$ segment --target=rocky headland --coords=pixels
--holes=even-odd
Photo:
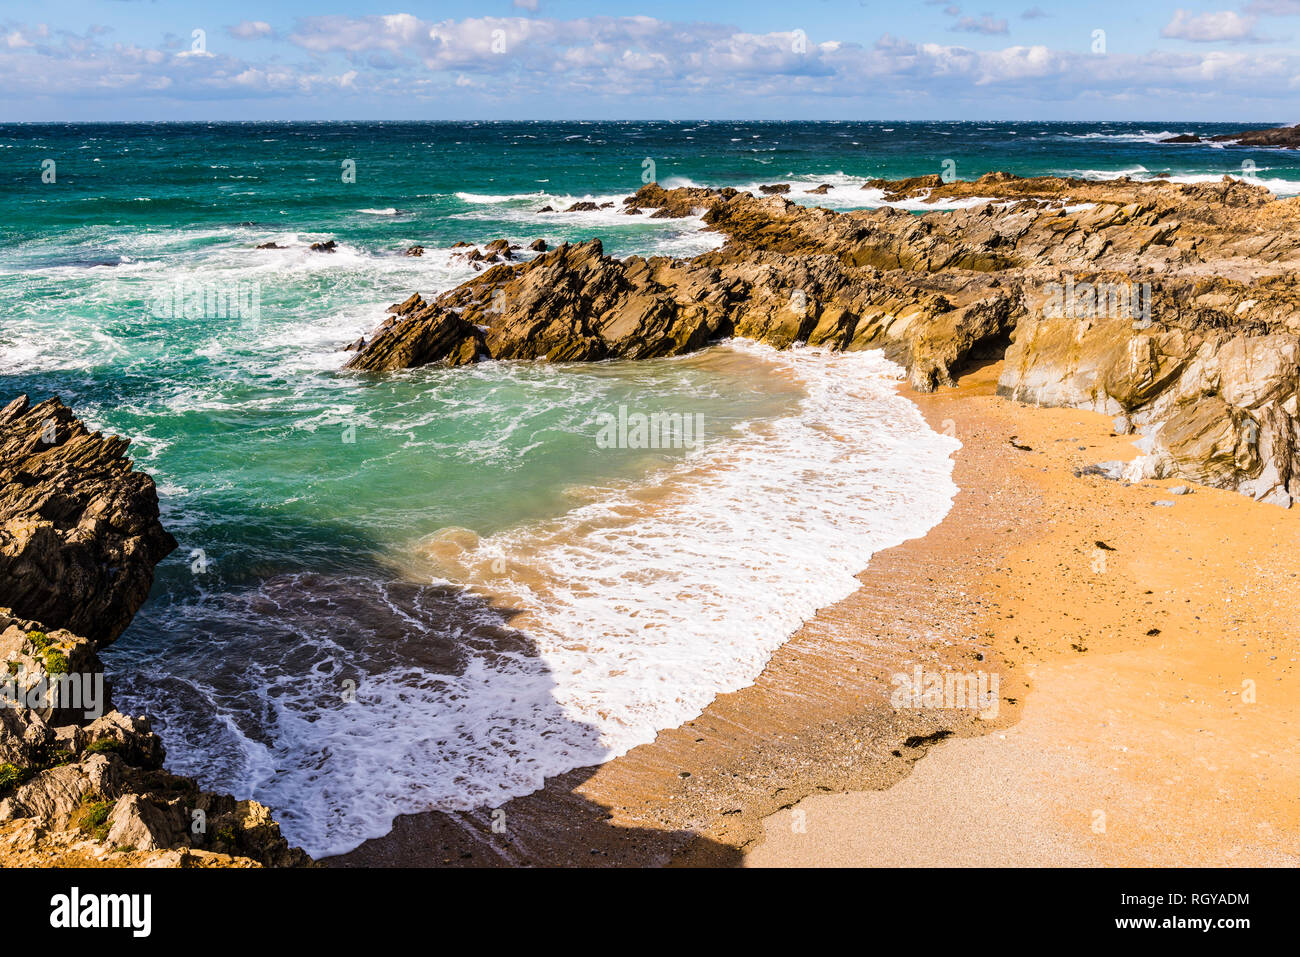
[[[961,200],[962,208],[920,215],[890,207],[841,213],[728,189],[645,187],[624,201],[625,212],[674,217],[701,214],[708,227],[726,235],[723,247],[688,259],[606,256],[599,240],[559,246],[524,262],[501,261],[462,285],[428,301],[417,293],[398,305],[373,335],[358,342],[347,368],[371,373],[435,363],[462,365],[486,359],[585,361],[677,355],[734,335],[785,348],[802,344],[838,349],[881,348],[904,368],[914,390],[932,393],[971,363],[1005,357],[999,392],[1022,403],[1084,408],[1112,415],[1118,432],[1133,433],[1143,453],[1134,464],[1097,463],[1114,478],[1179,477],[1287,506],[1299,492],[1300,295],[1294,274],[1300,259],[1300,199],[1277,199],[1265,188],[1229,178],[1209,184],[1033,178],[991,173],[975,181],[944,182],[939,175],[865,184],[891,200]]]
[[[1245,131],[1238,133],[1216,135],[1204,138],[1196,134],[1181,134],[1166,138],[1160,142],[1174,144],[1191,144],[1207,142],[1216,142],[1248,147],[1281,148],[1300,148],[1300,126],[1295,125]]]
[[[119,637],[149,593],[156,564],[177,546],[161,525],[154,480],[131,467],[125,439],[89,431],[57,398],[33,405],[22,395],[0,410],[0,656],[5,662],[0,678],[0,866],[292,866],[310,863],[304,852],[290,847],[263,805],[202,791],[193,780],[163,771],[164,747],[146,719],[116,712],[97,652]]]

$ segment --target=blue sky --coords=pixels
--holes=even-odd
[[[1294,122],[1300,87],[1300,0],[1053,2],[1049,0],[804,0],[800,3],[662,0],[493,0],[436,2],[304,0],[281,2],[162,0],[50,0],[41,4],[0,2],[0,120],[179,119],[571,119],[575,118],[922,119],[1144,119]]]

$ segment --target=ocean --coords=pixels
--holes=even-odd
[[[609,254],[691,255],[721,244],[699,221],[623,217],[616,207],[651,175],[665,186],[794,184],[793,199],[844,210],[882,202],[862,182],[951,170],[966,180],[987,172],[1205,180],[1246,173],[1283,196],[1300,192],[1300,157],[1286,151],[1157,144],[1168,134],[1227,132],[1267,124],[891,123],[692,123],[245,123],[0,125],[0,173],[9,188],[0,249],[0,398],[59,396],[93,427],[131,437],[134,461],[157,479],[163,518],[181,547],[159,566],[152,598],[105,657],[119,709],[153,715],[173,770],[271,806],[290,840],[316,855],[339,853],[386,832],[397,813],[492,806],[539,788],[546,777],[614,757],[699,714],[715,696],[752,683],[773,651],[819,608],[847,596],[872,554],[930,529],[950,507],[952,436],[934,432],[896,388],[899,370],[876,353],[839,354],[727,342],[686,358],[567,366],[509,362],[368,376],[342,372],[342,346],[374,328],[388,306],[417,291],[429,297],[475,275],[451,244],[602,239]],[[619,415],[668,416],[698,424],[686,442],[601,442],[601,423]],[[616,208],[571,214],[539,213],[586,199]],[[798,195],[821,182],[833,186],[826,196]],[[330,239],[335,253],[311,252],[310,242]]]

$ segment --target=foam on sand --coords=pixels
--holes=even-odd
[[[950,456],[960,443],[929,430],[916,407],[894,391],[899,369],[878,353],[835,353],[805,348],[781,353],[752,343],[726,345],[769,363],[806,392],[792,414],[729,428],[689,456],[636,481],[588,491],[585,503],[559,516],[481,538],[466,529],[446,529],[420,546],[419,568],[434,560],[440,577],[426,585],[361,579],[263,582],[220,613],[235,627],[258,614],[268,630],[295,621],[295,634],[257,633],[255,657],[278,644],[299,664],[265,666],[261,733],[231,724],[205,736],[201,755],[173,754],[172,765],[243,782],[239,789],[274,807],[288,837],[316,856],[343,852],[388,831],[399,813],[490,807],[540,788],[548,777],[615,757],[700,714],[716,696],[752,684],[773,652],[817,610],[850,594],[873,553],[924,533],[945,515],[955,493]],[[392,658],[367,662],[352,704],[339,705],[337,661],[349,660],[352,626],[368,630],[382,616],[394,619]],[[453,668],[420,661],[422,636],[451,622],[457,661]],[[336,663],[303,669],[301,657]],[[352,616],[348,604],[363,601],[370,611]],[[164,718],[184,724],[189,706]]]

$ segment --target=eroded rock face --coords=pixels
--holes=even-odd
[[[964,200],[969,208],[920,216],[890,208],[840,213],[732,190],[643,188],[624,201],[625,212],[672,216],[702,215],[708,227],[727,235],[725,247],[688,259],[606,257],[598,240],[556,248],[525,264],[500,264],[430,303],[417,296],[400,305],[348,366],[375,371],[438,362],[456,365],[488,358],[569,361],[673,355],[727,336],[745,336],[783,349],[800,342],[837,349],[880,348],[906,368],[911,387],[927,392],[951,383],[964,362],[1007,353],[1000,389],[1021,402],[1088,407],[1124,417],[1145,444],[1144,475],[1185,477],[1285,505],[1300,491],[1296,420],[1296,360],[1300,322],[1300,200],[1277,200],[1264,187],[1231,178],[1206,184],[1031,178],[993,172],[974,181],[945,182],[937,175],[865,184],[891,200]],[[1111,292],[1060,307],[1062,286],[1073,300],[1085,289]]]
[[[0,410],[0,600],[20,614],[83,635],[99,645],[117,638],[150,592],[154,566],[177,546],[175,540],[160,525],[155,483],[148,475],[134,471],[126,454],[128,440],[89,432],[57,398],[33,406],[22,395]]]
[[[632,257],[621,261],[604,255],[599,239],[555,248],[522,265],[499,265],[429,303],[417,295],[389,309],[392,314],[347,366],[356,370],[381,371],[439,362],[454,366],[486,358],[567,361],[659,357],[692,351],[720,338],[739,335],[785,348],[799,342],[843,348],[883,346],[914,370],[913,384],[928,391],[947,382],[973,346],[1008,334],[1020,306],[1017,296],[984,276],[956,277],[939,273],[952,259],[976,259],[959,247],[937,241],[916,217],[885,211],[880,227],[850,223],[825,210],[814,212],[778,197],[759,199],[731,190],[663,190],[651,183],[629,199],[629,206],[704,213],[705,221],[733,238],[726,248],[690,260]],[[900,259],[924,268],[924,278],[888,274],[876,264],[897,265]]]

